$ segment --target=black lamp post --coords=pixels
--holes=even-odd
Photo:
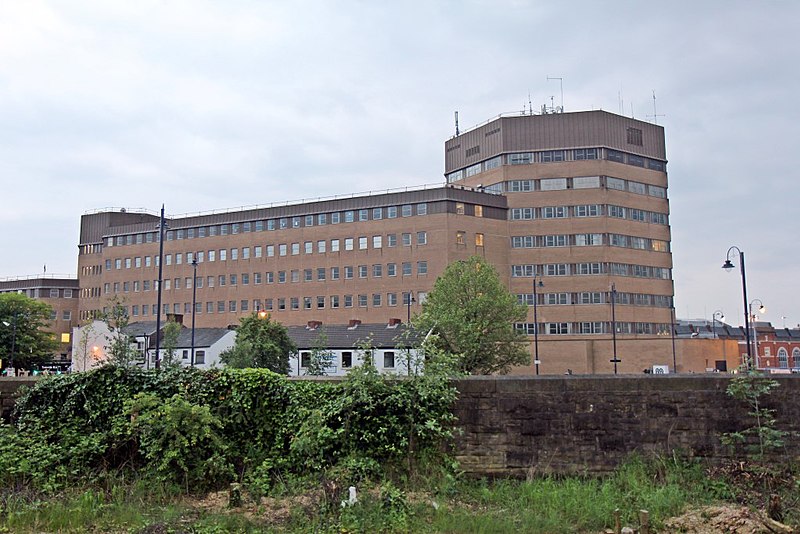
[[[670,305],[671,317],[671,321],[670,328],[672,347],[673,368],[673,372],[677,374],[676,352],[675,337],[675,325],[676,321],[675,316],[675,309],[674,303]]]
[[[716,338],[717,337],[716,333],[716,329],[715,325],[716,325],[717,318],[719,315],[719,320],[721,324],[724,321],[725,317],[722,311],[720,310],[716,310],[712,315],[712,338]]]
[[[613,359],[609,360],[614,364],[614,374],[616,375],[618,372],[617,364],[622,361],[617,357],[616,329],[617,331],[615,311],[616,292],[615,284],[612,283],[610,292],[611,300],[612,322],[611,326],[612,328],[612,341]]]
[[[748,308],[750,316],[752,331],[752,339],[755,359],[754,363],[757,370],[759,366],[759,358],[756,325],[756,316],[753,309],[755,303],[759,304],[758,312],[762,314],[766,313],[766,308],[761,300],[756,298],[750,301]]]
[[[415,302],[416,302],[413,295],[413,292],[409,290],[407,294],[407,324],[410,324],[410,314],[411,304]]]
[[[535,370],[537,377],[539,374],[539,366],[541,362],[539,358],[538,335],[539,325],[538,320],[537,305],[538,298],[537,287],[541,288],[545,286],[540,278],[537,283],[537,277],[534,275],[533,284],[533,299],[534,321],[534,358]]]
[[[163,277],[163,255],[164,241],[166,226],[164,212],[164,205],[162,204],[160,215],[160,221],[157,228],[159,232],[159,264],[158,275],[156,331],[156,353],[155,366],[158,370],[160,366],[160,342],[162,293]]]
[[[747,354],[747,361],[745,366],[748,371],[753,363],[750,342],[749,307],[748,306],[746,276],[744,252],[734,245],[728,249],[725,261],[722,268],[728,271],[732,270],[735,266],[731,261],[731,254],[734,250],[739,253],[740,269],[742,282],[742,286],[745,320],[745,331]]]
[[[195,253],[191,264],[193,268],[193,282],[192,286],[193,290],[192,295],[192,309],[191,354],[190,364],[193,368],[195,364],[195,327],[196,305],[197,268],[198,264],[197,259],[197,253]]]

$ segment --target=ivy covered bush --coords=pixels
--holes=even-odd
[[[213,369],[176,368],[151,370],[109,365],[89,372],[43,378],[18,398],[12,424],[0,426],[0,485],[5,488],[27,486],[47,492],[112,476],[149,477],[188,492],[218,489],[234,481],[243,482],[267,493],[274,479],[288,475],[309,475],[337,470],[353,477],[379,473],[386,468],[405,468],[422,454],[436,453],[451,435],[453,418],[450,410],[456,394],[444,373],[433,372],[399,379],[380,375],[370,365],[355,370],[342,382],[291,380],[265,369]]]

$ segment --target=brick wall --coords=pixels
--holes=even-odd
[[[18,389],[24,385],[32,385],[37,379],[33,377],[2,377],[0,380],[0,417],[4,421],[9,421],[11,412],[13,408]]]
[[[730,377],[725,375],[626,376],[498,377],[470,377],[457,382],[461,395],[454,409],[464,433],[456,438],[456,454],[464,470],[475,474],[524,476],[529,473],[598,473],[611,470],[633,452],[666,452],[676,449],[701,457],[720,457],[728,451],[720,444],[719,434],[751,427],[746,406],[725,394]],[[787,441],[786,449],[798,461],[800,445],[800,376],[778,376],[779,388],[766,398],[765,406],[776,409],[779,427],[799,433]]]

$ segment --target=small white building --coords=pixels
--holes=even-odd
[[[365,324],[358,320],[351,320],[349,324],[333,325],[324,325],[318,321],[311,321],[305,326],[287,326],[289,336],[298,347],[298,352],[290,361],[290,376],[303,376],[308,374],[308,366],[315,350],[322,350],[326,359],[324,370],[325,376],[345,376],[351,368],[364,364],[365,358],[371,358],[377,372],[404,375],[409,373],[409,360],[413,371],[419,371],[419,353],[411,346],[416,344],[416,333],[399,320],[393,319],[389,323]]]
[[[109,359],[109,347],[117,333],[112,333],[104,321],[93,321],[85,326],[73,328],[72,372],[85,371],[105,364]],[[201,368],[209,368],[219,364],[219,355],[225,350],[233,346],[236,334],[234,330],[222,328],[196,328],[194,343],[194,365]],[[127,335],[136,355],[132,363],[138,366],[148,368],[154,367],[156,359],[156,321],[151,321],[131,323],[124,328],[122,334]],[[192,343],[191,329],[182,326],[175,345],[175,357],[185,366],[192,365],[191,352]],[[162,359],[167,355],[164,346],[163,332],[167,323],[162,323],[162,331],[159,351]]]

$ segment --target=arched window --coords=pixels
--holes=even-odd
[[[778,359],[779,367],[783,369],[788,368],[788,353],[785,348],[781,347],[778,351]]]
[[[800,368],[800,348],[794,348],[792,353],[793,363],[793,367],[796,368]]]

